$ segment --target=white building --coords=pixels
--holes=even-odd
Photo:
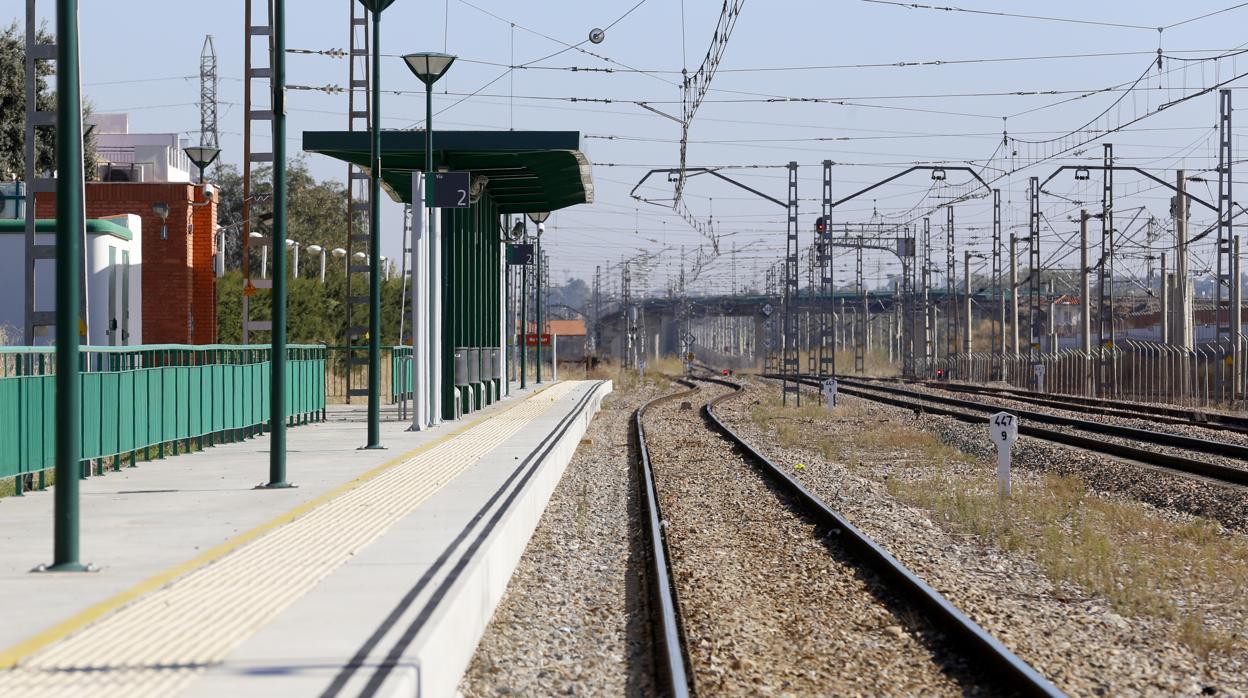
[[[86,119],[96,140],[98,180],[103,181],[132,182],[190,182],[193,165],[182,149],[188,144],[179,134],[136,134],[129,131],[128,114],[93,114]]]
[[[88,310],[86,317],[88,328],[88,344],[96,346],[126,346],[142,344],[142,234],[140,218],[134,214],[87,220],[86,258],[88,275]],[[0,298],[6,299],[0,306],[0,334],[21,341],[25,323],[24,221],[0,221]],[[55,309],[55,260],[36,260],[36,311]],[[53,244],[56,227],[55,220],[38,220],[35,237],[38,244]],[[42,338],[35,344],[50,344],[50,338]]]

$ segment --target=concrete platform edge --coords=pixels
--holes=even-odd
[[[506,589],[558,483],[603,400],[613,389],[612,381],[603,381],[558,439],[483,544],[476,552],[444,600],[437,608],[408,653],[420,669],[414,675],[407,673],[392,678],[380,695],[386,696],[452,696],[457,694],[459,683],[493,614]]]

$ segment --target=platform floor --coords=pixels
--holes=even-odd
[[[29,569],[51,557],[52,493],[0,500],[0,598],[7,599],[0,635],[0,695],[235,695],[450,695],[562,471],[610,383],[571,380],[518,394],[464,420],[423,432],[407,432],[399,422],[383,423],[383,451],[357,450],[364,437],[360,423],[333,421],[289,430],[289,479],[299,487],[282,490],[253,490],[267,476],[267,442],[264,438],[213,448],[82,482],[82,558],[99,566],[98,572],[67,574],[32,573]]]

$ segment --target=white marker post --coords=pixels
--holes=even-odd
[[[999,490],[1002,496],[1009,496],[1011,492],[1010,474],[1011,460],[1011,448],[1018,437],[1018,418],[1006,412],[999,412],[989,417],[989,434],[997,449]]]
[[[832,409],[835,405],[838,388],[837,382],[835,378],[829,378],[822,381],[821,388],[825,403],[828,409]]]
[[[1045,392],[1045,387],[1046,365],[1039,363],[1033,365],[1033,367],[1035,378],[1036,391],[1041,393]]]

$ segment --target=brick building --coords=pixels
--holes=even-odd
[[[87,182],[86,187],[86,217],[90,219],[125,214],[138,215],[142,221],[142,335],[145,343],[202,344],[215,343],[217,334],[217,304],[214,265],[216,242],[217,199],[205,204],[204,185],[183,183]],[[35,211],[39,218],[55,218],[56,194],[39,194]],[[164,221],[157,214],[158,203],[168,206],[168,215]]]

